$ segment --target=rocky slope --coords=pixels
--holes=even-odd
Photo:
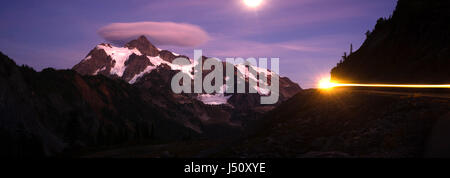
[[[333,158],[346,157],[394,158],[417,157],[448,157],[450,152],[448,141],[444,140],[450,135],[448,131],[450,116],[450,96],[447,92],[434,96],[427,96],[416,90],[403,93],[388,91],[384,92],[344,88],[327,92],[312,90],[303,91],[267,114],[264,118],[261,126],[254,132],[228,150],[216,155],[218,157],[276,158]]]
[[[366,34],[367,38],[361,48],[343,59],[331,72],[333,80],[350,82],[365,83],[416,83],[420,84],[435,83],[450,83],[450,22],[450,2],[443,0],[399,0],[395,11],[391,17],[387,19],[380,18],[377,23],[374,30]]]
[[[172,77],[175,73],[169,71],[182,71],[193,77],[193,68],[197,64],[191,59],[185,56],[174,53],[166,50],[162,50],[157,48],[149,42],[144,35],[128,43],[123,47],[117,47],[110,44],[100,44],[95,48],[78,64],[73,67],[74,70],[83,75],[103,75],[112,78],[119,78],[131,84],[139,85],[139,80],[145,78],[144,76],[149,74],[153,71],[156,71],[157,75],[164,76],[168,79]],[[241,109],[252,109],[259,106],[260,96],[265,94],[262,90],[256,89],[260,91],[256,94],[238,94],[192,95],[206,104],[211,105],[228,105],[234,108]],[[284,77],[280,77],[280,102],[284,101],[294,95],[302,89],[288,78]],[[174,59],[179,57],[189,59],[192,64],[185,66],[179,66],[171,63]],[[265,71],[270,79],[271,75],[277,75],[267,70],[254,67],[255,71]],[[171,79],[160,83],[170,90],[170,85]],[[243,74],[245,71],[235,66],[235,74],[239,73]],[[248,77],[245,80],[248,87],[249,80],[258,80],[254,77]],[[166,70],[154,70],[162,66],[167,66]],[[203,70],[203,77],[212,71]],[[207,58],[203,56],[203,61]],[[223,63],[225,73],[225,63]],[[225,85],[226,80],[222,81]],[[236,85],[237,80],[234,81]]]

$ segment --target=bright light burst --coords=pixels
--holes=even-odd
[[[331,82],[330,78],[324,78],[320,80],[318,86],[321,89],[330,89],[336,86],[335,85],[335,84]]]
[[[333,82],[328,78],[324,78],[319,81],[318,88],[321,89],[328,90],[337,87],[376,87],[395,88],[450,88],[450,84],[435,85],[431,85],[411,84],[345,84]]]
[[[263,1],[264,0],[243,0],[244,2],[248,7],[255,8],[261,5]]]

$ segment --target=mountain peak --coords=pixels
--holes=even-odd
[[[136,40],[144,43],[148,43],[151,44],[149,40],[144,36],[146,35],[143,35],[139,36]]]
[[[130,49],[134,48],[138,49],[141,53],[145,55],[154,57],[159,55],[159,50],[143,35],[140,36],[140,37],[127,43],[125,46],[126,47]]]

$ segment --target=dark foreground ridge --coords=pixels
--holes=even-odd
[[[428,96],[420,90],[412,90],[407,92],[391,91],[386,89],[382,92],[362,89],[341,88],[330,91],[305,90],[300,93],[267,114],[258,131],[229,150],[217,156],[261,158],[349,158],[354,157],[379,158],[440,157],[450,157],[450,145],[447,140],[450,135],[450,92],[442,90],[440,95]]]
[[[450,17],[450,1],[442,0],[399,0],[395,11],[389,19],[380,18],[372,32],[367,32],[367,38],[361,48],[348,56],[344,56],[342,61],[331,72],[333,80],[358,83],[395,83],[418,84],[446,84],[450,83]]]
[[[37,72],[26,66],[18,67],[11,59],[0,53],[0,137],[3,145],[0,149],[0,156],[17,157],[53,156],[63,152],[87,147],[112,145],[121,143],[145,141],[163,141],[187,139],[200,134],[168,117],[173,113],[166,108],[159,107],[142,97],[142,92],[126,83],[118,80],[112,80],[102,76],[91,77],[87,76],[82,76],[71,70],[60,70],[46,69],[41,72]],[[186,111],[180,108],[180,112]]]

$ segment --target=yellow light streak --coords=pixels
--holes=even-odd
[[[349,84],[343,83],[339,83],[333,82],[326,78],[319,81],[318,87],[321,89],[327,89],[325,90],[331,89],[337,87],[375,87],[394,88],[450,88],[450,84],[434,84],[430,85],[424,84],[359,84],[347,83]]]

